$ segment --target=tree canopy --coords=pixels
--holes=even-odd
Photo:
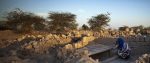
[[[64,32],[68,30],[71,30],[76,29],[78,24],[77,25],[75,18],[76,20],[76,15],[68,12],[51,12],[50,11],[48,19],[49,17],[50,20],[50,27],[51,31],[54,31],[59,33],[60,32]]]
[[[108,26],[108,22],[110,22],[110,19],[109,14],[98,14],[97,16],[93,16],[93,17],[89,19],[88,24],[89,24],[91,29],[97,31],[101,30],[102,29],[107,26]]]
[[[8,22],[6,23],[8,23],[10,27],[12,27],[14,30],[22,32],[29,32],[34,29],[35,26],[36,28],[36,25],[43,24],[43,22],[46,20],[41,17],[29,12],[25,12],[17,8],[18,9],[16,9],[12,11],[7,14],[6,18]]]
[[[89,27],[85,24],[83,24],[82,27],[83,30],[89,30]]]

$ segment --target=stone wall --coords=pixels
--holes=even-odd
[[[69,44],[64,47],[69,48],[70,48],[70,45],[71,45],[75,48],[81,48],[89,44],[89,42],[93,41],[95,38],[96,37],[90,36],[88,37],[84,37],[80,40],[77,42],[71,44]]]

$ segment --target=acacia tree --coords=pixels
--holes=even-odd
[[[89,27],[85,24],[83,24],[82,27],[83,30],[89,30]]]
[[[42,23],[46,20],[41,17],[29,12],[25,12],[17,8],[17,9],[14,10],[8,13],[8,15],[6,17],[7,21],[8,20],[7,24],[11,27],[12,27],[12,29],[18,32],[31,32],[33,30],[35,29],[33,28],[37,26],[35,25],[41,24],[45,25]]]
[[[89,18],[88,24],[90,25],[90,29],[95,30],[93,31],[98,31],[102,29],[107,26],[108,26],[108,22],[110,22],[110,19],[109,14],[98,14],[97,16],[93,16],[90,20]]]
[[[126,31],[127,28],[131,28],[128,26],[122,26],[124,27],[119,27],[119,31]]]
[[[50,27],[51,31],[56,31],[54,32],[60,33],[65,32],[69,30],[77,29],[77,24],[75,19],[76,17],[77,16],[71,13],[65,12],[51,12],[50,11],[48,19],[49,17],[50,20]]]

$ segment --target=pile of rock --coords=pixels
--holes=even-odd
[[[71,40],[71,38],[68,38],[64,36],[63,37],[55,35],[50,34],[46,35],[39,35],[35,36],[31,35],[28,35],[24,38],[20,40],[24,40],[26,38],[30,38],[34,40],[31,40],[28,42],[22,45],[22,49],[25,50],[30,50],[35,52],[36,53],[42,54],[43,53],[48,52],[48,49],[52,47],[54,47],[58,45],[63,45],[69,43]]]
[[[18,63],[16,62],[21,63],[38,63],[36,62],[43,63],[43,62],[39,62],[39,60],[40,58],[41,60],[40,61],[44,61],[45,59],[41,59],[42,57],[43,55],[44,57],[45,58],[50,60],[47,61],[51,60],[52,59],[53,61],[53,58],[56,59],[54,58],[56,57],[51,57],[51,59],[48,59],[50,58],[47,56],[51,56],[55,55],[56,52],[52,50],[56,49],[57,50],[57,48],[55,48],[55,46],[60,45],[64,45],[70,42],[71,40],[71,38],[64,35],[47,34],[43,35],[45,34],[41,35],[33,35],[25,34],[27,35],[23,35],[18,38],[15,40],[10,41],[0,42],[3,44],[0,44],[0,45],[4,45],[6,46],[1,46],[0,49],[0,63],[9,63],[14,62]],[[11,52],[10,50],[14,50],[16,51],[16,55],[13,55],[12,57]],[[10,58],[15,58],[11,60],[9,60],[9,59]],[[8,59],[8,60],[2,60],[4,59]],[[4,44],[7,43],[9,44]]]
[[[26,38],[39,39],[45,40],[49,40],[54,39],[52,40],[58,39],[56,40],[60,39],[62,42],[63,40],[62,39],[66,40],[65,39],[70,39],[70,37],[68,37],[62,34],[63,35],[59,35],[51,34],[50,33],[48,34],[36,35],[28,35],[30,34],[23,35],[16,40],[19,41],[20,41]],[[70,40],[68,40],[68,41],[69,41]]]
[[[135,63],[150,63],[150,54],[145,54],[143,55],[137,59]]]
[[[31,34],[32,35],[28,34],[22,35],[18,38],[14,40],[6,42],[4,43],[10,43],[6,45],[8,46],[2,47],[0,47],[0,52],[3,52],[7,54],[2,56],[1,55],[0,53],[0,63],[9,63],[13,62],[24,63],[35,63],[39,62],[40,63],[44,63],[38,61],[46,61],[50,62],[49,60],[55,61],[57,60],[62,62],[57,62],[59,63],[65,62],[66,63],[77,63],[75,62],[81,63],[85,62],[84,63],[88,62],[95,63],[95,61],[84,54],[80,53],[78,53],[75,49],[83,47],[87,45],[90,41],[94,40],[94,36],[90,36],[93,34],[87,34],[89,33],[81,34],[80,31],[77,35],[73,36],[63,34],[59,35],[53,34],[39,34],[35,35]],[[73,37],[77,37],[75,36],[82,37],[82,39],[76,43],[72,43],[71,40]],[[11,52],[10,50],[14,50],[16,52]],[[10,57],[13,60],[9,60]],[[9,59],[7,60],[2,60],[4,59]],[[83,38],[82,35],[85,35]],[[52,62],[55,63],[57,63],[56,62]],[[58,48],[60,47],[61,49]],[[8,55],[7,53],[8,51]],[[47,58],[48,60],[46,60]],[[69,43],[71,44],[68,44]]]

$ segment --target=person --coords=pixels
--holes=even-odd
[[[126,59],[130,57],[130,51],[131,51],[128,45],[128,43],[126,43],[124,39],[122,38],[124,37],[119,37],[116,42],[116,46],[118,50],[117,55],[118,53],[118,56],[124,59]]]
[[[115,44],[118,50],[122,50],[127,51],[125,50],[130,50],[129,45],[128,47],[128,43],[126,43],[124,39],[122,37],[118,37],[120,38],[117,38],[116,44]]]

